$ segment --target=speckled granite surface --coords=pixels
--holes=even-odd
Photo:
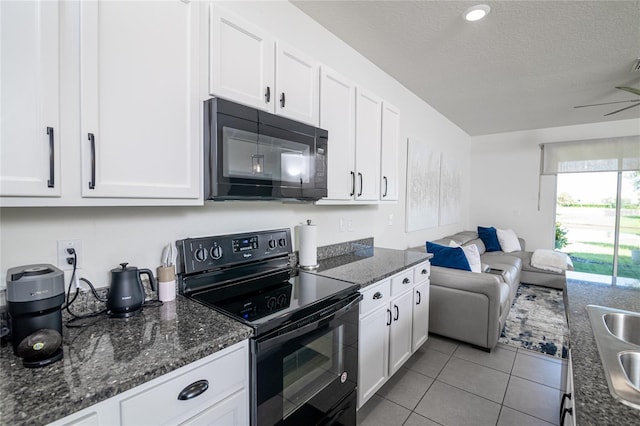
[[[577,425],[640,425],[640,411],[623,404],[611,396],[607,383],[587,312],[585,308],[588,304],[592,304],[633,311],[640,312],[640,290],[587,283],[572,280],[568,280],[568,306],[574,386],[577,420]]]
[[[313,273],[358,284],[362,287],[372,284],[431,258],[431,254],[373,247],[364,247],[347,254],[332,257],[319,261],[320,267],[315,271],[310,271]]]
[[[36,369],[23,368],[21,359],[14,356],[10,345],[0,346],[0,425],[30,425],[45,424],[68,415],[146,382],[248,338],[253,334],[251,329],[216,312],[178,295],[175,301],[166,303],[160,307],[145,307],[141,313],[129,319],[106,319],[86,328],[63,328],[64,359],[49,366]]]

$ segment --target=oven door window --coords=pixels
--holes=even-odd
[[[314,337],[309,341],[297,347],[292,349],[291,353],[285,355],[282,360],[283,382],[282,400],[283,406],[283,418],[285,419],[291,414],[321,391],[330,385],[344,370],[344,360],[342,352],[344,338],[343,333],[343,326]]]
[[[231,127],[224,127],[222,131],[223,151],[223,177],[230,179],[236,178],[272,182],[278,182],[283,186],[308,186],[315,172],[312,158],[313,138],[299,135],[296,137],[304,139],[304,143],[298,141],[263,135]]]

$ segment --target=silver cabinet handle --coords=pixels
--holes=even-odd
[[[54,158],[55,154],[54,139],[54,127],[47,127],[46,130],[47,134],[49,137],[49,168],[50,166],[49,175],[49,179],[46,185],[50,188],[55,188],[55,163]]]
[[[200,395],[206,391],[209,387],[209,383],[206,379],[202,379],[191,384],[187,386],[180,392],[178,396],[178,400],[188,400],[196,397]]]

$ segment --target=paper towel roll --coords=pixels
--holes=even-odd
[[[310,220],[308,220],[306,225],[299,225],[298,230],[299,266],[303,268],[314,268],[318,266],[317,259],[317,226],[312,224]]]

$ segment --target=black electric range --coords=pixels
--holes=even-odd
[[[290,260],[292,249],[290,229],[281,229],[239,234],[184,239],[177,241],[178,253],[178,287],[181,294],[233,318],[253,328],[254,336],[251,340],[251,424],[260,426],[310,424],[355,425],[358,325],[359,285],[318,275],[292,268]]]

